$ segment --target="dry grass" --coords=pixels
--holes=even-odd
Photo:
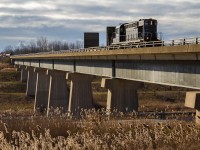
[[[9,67],[11,68],[7,67],[2,69],[1,68],[1,72],[17,72],[15,71],[18,69],[14,68]]]
[[[0,93],[25,93],[26,91],[26,85],[27,87],[26,83],[22,83],[17,81],[13,82],[0,82]]]
[[[10,71],[16,71],[16,69],[14,69],[14,66],[10,64],[10,58],[3,58],[5,59],[1,59],[0,62],[0,71],[7,71],[5,70]]]
[[[20,81],[20,79],[21,73],[19,72],[0,72],[0,82],[7,82]]]
[[[11,67],[10,66],[10,64],[8,63],[1,63],[0,61],[0,70],[7,68]]]
[[[107,93],[103,92],[104,93],[100,92],[93,92],[93,98],[94,104],[95,104],[102,107],[106,107]]]
[[[17,111],[22,112],[28,110],[33,110],[33,102],[34,102],[33,98],[29,97],[25,97],[27,96],[23,93],[0,93],[0,113],[3,112],[7,111],[8,112],[19,112]]]
[[[135,119],[134,116],[129,116],[129,120],[116,120],[105,116],[106,112],[91,110],[89,111],[83,111],[81,116],[78,120],[69,118],[65,115],[46,117],[33,117],[27,118],[23,117],[19,118],[14,118],[11,116],[1,117],[0,130],[0,149],[38,149],[100,149],[126,149],[130,150],[135,149],[178,149],[182,150],[190,148],[191,149],[198,149],[200,146],[200,127],[190,122],[182,121],[163,121],[146,119],[140,120]]]

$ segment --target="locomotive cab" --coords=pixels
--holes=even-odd
[[[138,32],[140,33],[139,38],[142,39],[144,40],[142,41],[155,41],[159,40],[157,38],[157,20],[153,19],[141,19],[140,21],[139,19],[138,28]]]

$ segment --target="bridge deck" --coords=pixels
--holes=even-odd
[[[11,58],[16,65],[28,66],[30,67],[43,68],[53,70],[57,70],[71,72],[94,75],[108,77],[124,79],[137,81],[154,83],[168,85],[200,89],[200,44],[186,44],[188,45],[172,46],[153,47],[137,48],[126,49],[108,50],[92,51],[84,52],[62,52],[60,51],[52,53],[44,53],[32,54],[20,55],[12,56]]]
[[[91,59],[91,57],[95,57],[95,59],[101,59],[101,56],[107,56],[103,58],[106,59],[116,59],[116,56],[130,56],[153,55],[165,55],[169,54],[170,55],[177,54],[179,55],[192,54],[196,55],[193,57],[200,57],[198,56],[200,53],[200,45],[198,44],[195,44],[191,45],[171,46],[154,47],[136,48],[123,49],[109,50],[101,50],[95,51],[81,52],[83,51],[77,52],[70,52],[72,51],[61,52],[59,51],[51,53],[52,52],[44,53],[28,54],[11,56],[11,59],[54,59],[58,58],[63,59],[61,58],[68,59],[80,59],[80,57],[84,57],[84,59]],[[125,59],[127,58],[122,58]]]

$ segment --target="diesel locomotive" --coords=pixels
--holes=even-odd
[[[119,26],[113,27],[107,27],[107,45],[111,45],[124,43],[135,42],[144,42],[155,41],[159,41],[158,36],[159,36],[157,30],[157,20],[151,18],[149,19],[141,19],[138,21],[131,22],[127,23],[120,24]]]

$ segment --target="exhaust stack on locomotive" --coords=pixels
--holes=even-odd
[[[153,19],[149,18],[151,19],[141,19],[138,21],[127,23],[120,24],[119,26],[113,27],[107,27],[107,45],[118,44],[122,43],[135,42],[143,42],[156,41],[160,40],[158,39],[157,26],[157,20]]]

